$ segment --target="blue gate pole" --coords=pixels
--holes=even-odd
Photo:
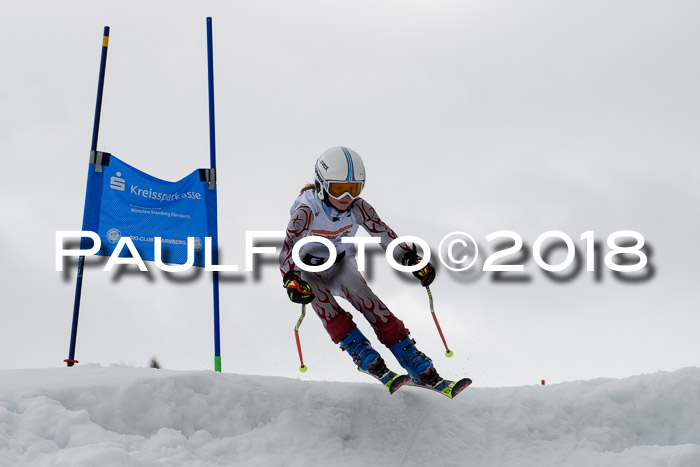
[[[102,102],[108,45],[110,26],[105,26],[104,28],[99,75],[97,95],[91,147],[91,155],[97,150],[97,145]],[[69,352],[69,357],[63,361],[70,367],[79,362],[75,358],[75,350],[76,346],[78,322],[83,276],[85,256],[79,256],[78,265],[71,333]]]
[[[209,113],[210,135],[210,164],[212,169],[216,169],[215,127],[214,94],[213,57],[212,17],[206,17],[207,35],[208,79]],[[215,364],[215,371],[221,372],[220,333],[219,298],[219,276],[218,271],[213,271],[212,279],[213,283],[214,330]],[[218,265],[218,215],[217,218],[217,224],[213,233],[212,244],[212,265]],[[214,188],[216,191],[216,184]]]

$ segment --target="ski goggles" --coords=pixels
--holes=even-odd
[[[364,186],[364,182],[349,182],[343,181],[339,182],[333,181],[328,182],[324,182],[324,187],[327,193],[333,198],[338,200],[347,195],[354,201],[360,194]]]

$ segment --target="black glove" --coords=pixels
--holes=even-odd
[[[284,275],[283,279],[284,283],[283,286],[287,291],[287,293],[291,301],[295,303],[308,304],[315,298],[315,295],[308,283],[301,279],[299,272],[294,270],[291,270]]]
[[[421,269],[413,272],[412,274],[421,281],[421,286],[428,287],[433,282],[436,276],[436,271],[434,267],[430,262]],[[401,263],[405,266],[412,266],[417,264],[423,259],[417,253],[415,243],[413,246],[413,250],[405,253]]]

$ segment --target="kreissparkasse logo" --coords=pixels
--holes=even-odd
[[[110,188],[116,190],[121,191],[125,191],[125,179],[121,178],[121,172],[117,172],[116,174],[117,175],[110,178]]]

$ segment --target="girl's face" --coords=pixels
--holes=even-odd
[[[339,200],[333,199],[335,198],[329,197],[329,198],[331,205],[340,211],[344,211],[345,210],[351,205],[353,201],[350,197],[351,196],[347,195],[340,198],[342,199]]]

